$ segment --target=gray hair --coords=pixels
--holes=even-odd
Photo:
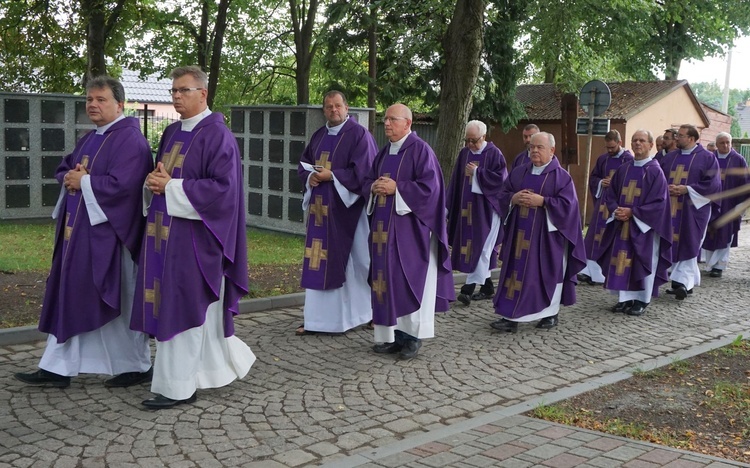
[[[553,135],[551,133],[547,132],[540,132],[536,134],[533,136],[539,135],[543,135],[547,137],[548,143],[551,149],[555,147],[555,139]]]
[[[466,124],[465,131],[467,131],[471,128],[474,128],[478,130],[480,134],[480,136],[482,136],[486,135],[487,131],[487,127],[485,123],[479,120],[471,120]]]
[[[90,79],[86,84],[86,90],[87,92],[93,89],[102,89],[109,88],[112,92],[114,99],[119,103],[125,103],[125,91],[123,85],[117,80],[109,76],[103,75]]]
[[[645,133],[647,136],[648,142],[653,144],[654,142],[654,137],[652,132],[648,130],[644,129],[638,129],[632,134],[634,135],[639,132]]]
[[[327,92],[326,92],[323,98],[322,104],[325,106],[325,101],[330,97],[336,96],[337,95],[341,96],[342,99],[344,104],[348,106],[348,103],[346,97],[343,92],[336,90],[331,90]]]
[[[199,66],[185,66],[174,68],[170,74],[169,73],[169,78],[173,79],[177,79],[187,75],[191,76],[200,83],[202,87],[206,88],[208,85],[208,76]]]
[[[718,141],[719,138],[727,138],[730,144],[732,143],[732,135],[726,132],[721,132],[719,133],[718,133],[715,139],[715,141]]]

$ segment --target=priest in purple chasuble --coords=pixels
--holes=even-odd
[[[626,162],[633,160],[633,155],[627,150],[621,146],[622,142],[620,134],[617,130],[612,130],[605,135],[605,146],[607,152],[599,156],[589,178],[589,188],[593,202],[593,208],[587,232],[584,238],[584,244],[586,249],[587,265],[578,276],[579,281],[591,284],[600,284],[604,282],[604,275],[596,260],[596,254],[601,247],[601,237],[610,214],[606,206],[602,202],[603,193],[609,186],[611,178],[617,168]]]
[[[491,324],[492,328],[502,331],[516,333],[519,322],[539,321],[536,328],[551,329],[559,324],[558,314],[560,305],[573,305],[576,300],[575,290],[576,276],[585,265],[585,257],[578,200],[572,178],[560,165],[558,159],[554,157],[555,141],[551,134],[542,131],[532,137],[530,145],[531,164],[519,167],[512,170],[499,196],[505,222],[505,236],[500,253],[501,269],[494,304],[495,312],[502,317]]]
[[[667,294],[673,294],[679,300],[684,300],[696,284],[700,286],[700,271],[698,265],[698,258],[714,204],[718,209],[718,205],[706,197],[721,190],[721,181],[719,167],[716,156],[707,151],[698,143],[699,135],[697,128],[688,124],[680,126],[676,136],[678,149],[667,154],[661,162],[661,166],[667,179],[669,192],[673,231],[672,256],[673,264],[670,273],[672,288],[667,290]]]
[[[507,174],[505,158],[500,150],[491,142],[486,141],[487,126],[482,122],[475,119],[467,123],[465,130],[465,146],[460,152],[455,163],[446,198],[448,218],[448,241],[452,248],[451,253],[452,268],[468,274],[466,282],[461,289],[458,300],[468,306],[472,300],[491,299],[494,295],[494,287],[490,274],[491,269],[497,268],[497,249],[502,240],[502,233],[498,195]],[[477,284],[481,285],[478,293],[474,292]]]
[[[741,223],[741,212],[733,220],[718,228],[714,228],[710,223],[702,246],[706,263],[705,267],[711,277],[720,278],[727,267],[731,247],[738,247],[737,239]],[[722,191],[728,191],[750,184],[750,177],[747,164],[743,156],[731,147],[732,139],[731,135],[725,132],[720,132],[716,138],[717,151],[713,154],[717,157],[721,173]],[[747,194],[720,199],[720,208],[712,211],[712,221],[725,214],[730,212],[748,198]]]
[[[341,333],[372,320],[370,289],[367,279],[369,271],[369,254],[368,245],[369,225],[364,211],[365,201],[361,195],[363,178],[369,173],[377,149],[375,141],[369,131],[349,116],[345,97],[340,91],[331,91],[324,96],[323,111],[328,123],[313,134],[300,159],[298,173],[305,190],[302,207],[307,213],[306,239],[301,284],[305,288],[304,323],[297,329],[296,334],[318,333]]]
[[[659,287],[669,280],[667,270],[671,265],[672,226],[667,184],[666,179],[658,162],[650,155],[653,145],[653,135],[648,130],[638,130],[632,135],[631,145],[635,159],[620,166],[612,176],[610,186],[604,191],[603,202],[610,214],[605,228],[597,258],[606,277],[604,287],[618,295],[618,302],[610,309],[614,312],[623,312],[635,316],[642,315],[653,297],[657,297]]]
[[[142,403],[149,408],[159,409],[196,401],[196,389],[221,387],[245,376],[256,358],[247,345],[234,335],[233,316],[238,314],[238,301],[248,290],[247,258],[242,168],[236,139],[225,125],[221,114],[211,112],[206,106],[207,77],[199,67],[189,66],[175,69],[171,72],[173,105],[183,119],[167,127],[160,141],[156,169],[146,177],[144,192],[144,210],[147,214],[147,223],[141,255],[131,327],[152,335],[156,340],[156,352],[151,390],[158,395]]]
[[[512,163],[512,166],[510,170],[514,169],[519,166],[530,163],[530,156],[529,149],[530,141],[532,136],[540,131],[539,127],[534,124],[527,124],[522,131],[523,140],[525,147],[525,149],[515,157]]]
[[[57,224],[52,264],[46,287],[39,329],[48,334],[47,344],[37,372],[15,375],[18,379],[28,384],[67,387],[71,377],[83,373],[118,375],[104,383],[108,386],[121,388],[150,380],[151,361],[148,335],[130,330],[129,326],[138,253],[144,224],[140,201],[142,181],[153,167],[150,147],[140,131],[138,119],[123,117],[125,94],[121,83],[109,77],[98,77],[88,81],[86,109],[88,116],[97,128],[83,136],[72,153],[65,157],[56,171],[56,177],[63,187],[53,214]]]
[[[433,150],[411,130],[412,114],[408,107],[396,103],[387,109],[384,120],[385,133],[389,141],[378,153],[363,186],[363,195],[370,197],[367,209],[370,216],[370,249],[371,263],[370,272],[375,342],[381,342],[372,348],[376,353],[397,354],[403,359],[411,359],[417,355],[423,339],[434,337],[434,313],[448,310],[450,301],[455,300],[451,265],[448,249],[445,214],[445,198],[442,172]]]

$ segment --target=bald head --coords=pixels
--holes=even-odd
[[[391,142],[395,142],[401,139],[409,133],[412,122],[412,112],[407,106],[398,103],[389,107],[386,111],[384,118],[384,126],[385,134]]]

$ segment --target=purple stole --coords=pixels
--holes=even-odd
[[[495,309],[502,312],[502,316],[508,318],[519,318],[529,313],[519,310],[519,306],[527,302],[526,296],[544,294],[544,289],[534,282],[541,278],[540,268],[552,269],[555,274],[550,276],[556,283],[563,282],[562,264],[551,261],[544,249],[536,247],[547,243],[542,240],[540,236],[549,236],[555,252],[564,252],[566,240],[562,235],[556,236],[552,233],[548,234],[546,212],[544,208],[514,206],[513,210],[519,212],[509,214],[516,221],[511,226],[509,222],[505,243],[511,243],[512,249],[502,265],[504,281],[499,284],[494,303]],[[548,178],[553,177],[550,183],[554,183],[554,172],[533,175],[530,167],[523,180],[522,187],[535,193],[542,194]],[[546,304],[550,304],[551,296],[543,299]],[[532,282],[531,284],[525,284],[527,278]]]
[[[653,237],[655,230],[651,229],[650,234],[644,237],[649,241],[641,242],[636,247],[633,243],[631,230],[638,230],[636,223],[632,219],[623,222],[611,221],[622,225],[617,229],[611,248],[611,257],[609,261],[609,266],[605,272],[605,289],[621,291],[639,291],[644,289],[643,279],[651,273],[651,264],[642,264],[638,260],[639,258],[651,260],[653,255]],[[641,204],[641,199],[646,193],[648,189],[644,184],[645,168],[630,164],[627,169],[620,187],[612,187],[619,195],[617,202],[619,207],[632,208]]]
[[[330,245],[330,240],[336,243],[336,226],[331,218],[334,208],[332,197],[338,197],[334,184],[330,182],[312,188],[307,222],[306,239],[301,282],[303,288],[319,290],[340,288],[345,280],[345,271],[348,260],[348,248],[345,253],[340,249]],[[338,135],[324,135],[315,153],[315,165],[323,166],[330,170],[332,166],[332,160],[338,145],[342,140],[343,132]],[[355,227],[357,219],[355,217],[354,221]]]
[[[601,243],[603,234],[606,227],[606,222],[610,215],[607,205],[603,202],[604,188],[599,198],[594,198],[593,211],[587,232],[584,241],[587,259],[593,259],[597,258],[597,254],[602,247]],[[596,195],[595,190],[601,180],[607,177],[611,178],[619,167],[626,162],[634,160],[632,156],[627,150],[617,158],[612,157],[607,154],[599,156],[605,158],[604,164],[597,163],[595,170],[599,169],[596,179],[596,186],[590,182],[590,191],[593,198]]]
[[[395,195],[391,196],[376,196],[375,205],[371,220],[370,248],[371,266],[371,292],[374,323],[389,326],[396,326],[397,314],[397,307],[413,312],[419,308],[419,302],[415,305],[402,303],[396,299],[401,297],[393,288],[410,288],[409,281],[401,268],[389,268],[388,262],[389,236],[395,235],[391,221],[394,216],[400,216],[395,213]],[[397,180],[401,165],[408,151],[402,151],[394,155],[386,155],[377,174]],[[425,282],[422,281],[421,290],[417,290],[421,285],[413,285],[419,301]]]
[[[699,255],[703,236],[708,223],[711,210],[710,203],[698,209],[693,205],[689,194],[670,197],[670,201],[673,233],[672,246],[673,262],[688,260]],[[677,150],[669,154],[662,162],[665,176],[668,184],[681,185],[687,185],[700,184],[696,191],[703,196],[720,190],[720,180],[717,174],[705,174],[713,170],[712,165],[718,170],[718,164],[714,156],[703,149],[701,145],[696,145],[692,152],[686,155]],[[704,160],[707,154],[711,157],[710,161]],[[715,177],[716,187],[710,180]]]
[[[472,272],[476,267],[478,258],[472,256],[478,243],[482,247],[486,238],[480,236],[482,229],[475,229],[474,222],[484,224],[490,220],[476,219],[480,213],[476,204],[472,202],[476,195],[471,192],[473,176],[468,176],[461,170],[462,183],[460,183],[462,190],[460,197],[460,204],[461,214],[459,220],[459,230],[460,236],[458,240],[459,252],[454,251],[452,255],[452,264],[454,269],[463,272]],[[480,166],[484,158],[484,153],[475,154],[469,150],[465,161],[461,161],[462,166],[472,162]],[[497,256],[492,254],[490,268],[495,268],[497,263]],[[480,246],[479,253],[482,250]]]
[[[161,281],[165,271],[164,266],[167,261],[175,261],[173,252],[167,260],[167,254],[172,217],[167,214],[166,196],[154,194],[147,216],[146,234],[144,241],[145,255],[140,266],[143,272],[143,297],[139,303],[138,290],[134,304],[134,311],[142,303],[143,325],[144,331],[155,337],[158,333],[159,308],[161,301]],[[182,168],[192,142],[201,130],[197,129],[192,132],[176,131],[161,156],[160,160],[172,178],[182,179]],[[193,255],[193,252],[180,252],[179,255]]]

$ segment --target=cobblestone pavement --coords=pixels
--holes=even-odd
[[[616,301],[599,287],[578,287],[578,304],[563,310],[559,327],[547,332],[522,324],[517,334],[501,334],[487,326],[494,318],[491,301],[474,302],[469,308],[458,304],[437,319],[437,337],[426,341],[417,358],[406,362],[371,352],[371,332],[360,328],[341,336],[294,336],[302,316],[299,306],[241,315],[237,320],[237,335],[249,344],[259,358],[247,377],[221,389],[200,391],[197,403],[155,412],[144,409],[139,403],[151,395],[147,385],[124,389],[104,388],[105,376],[86,375],[75,378],[67,390],[27,387],[12,378],[12,373],[36,369],[44,343],[0,346],[0,467],[195,466],[283,467],[312,465],[385,467],[574,466],[690,467],[747,466],[517,416],[540,402],[550,402],[627,376],[629,370],[650,368],[721,345],[750,330],[750,247],[735,248],[729,268],[721,280],[703,276],[703,284],[682,303],[667,295],[654,300],[644,316],[636,318],[606,310]],[[750,235],[740,234],[740,245],[750,245]]]

